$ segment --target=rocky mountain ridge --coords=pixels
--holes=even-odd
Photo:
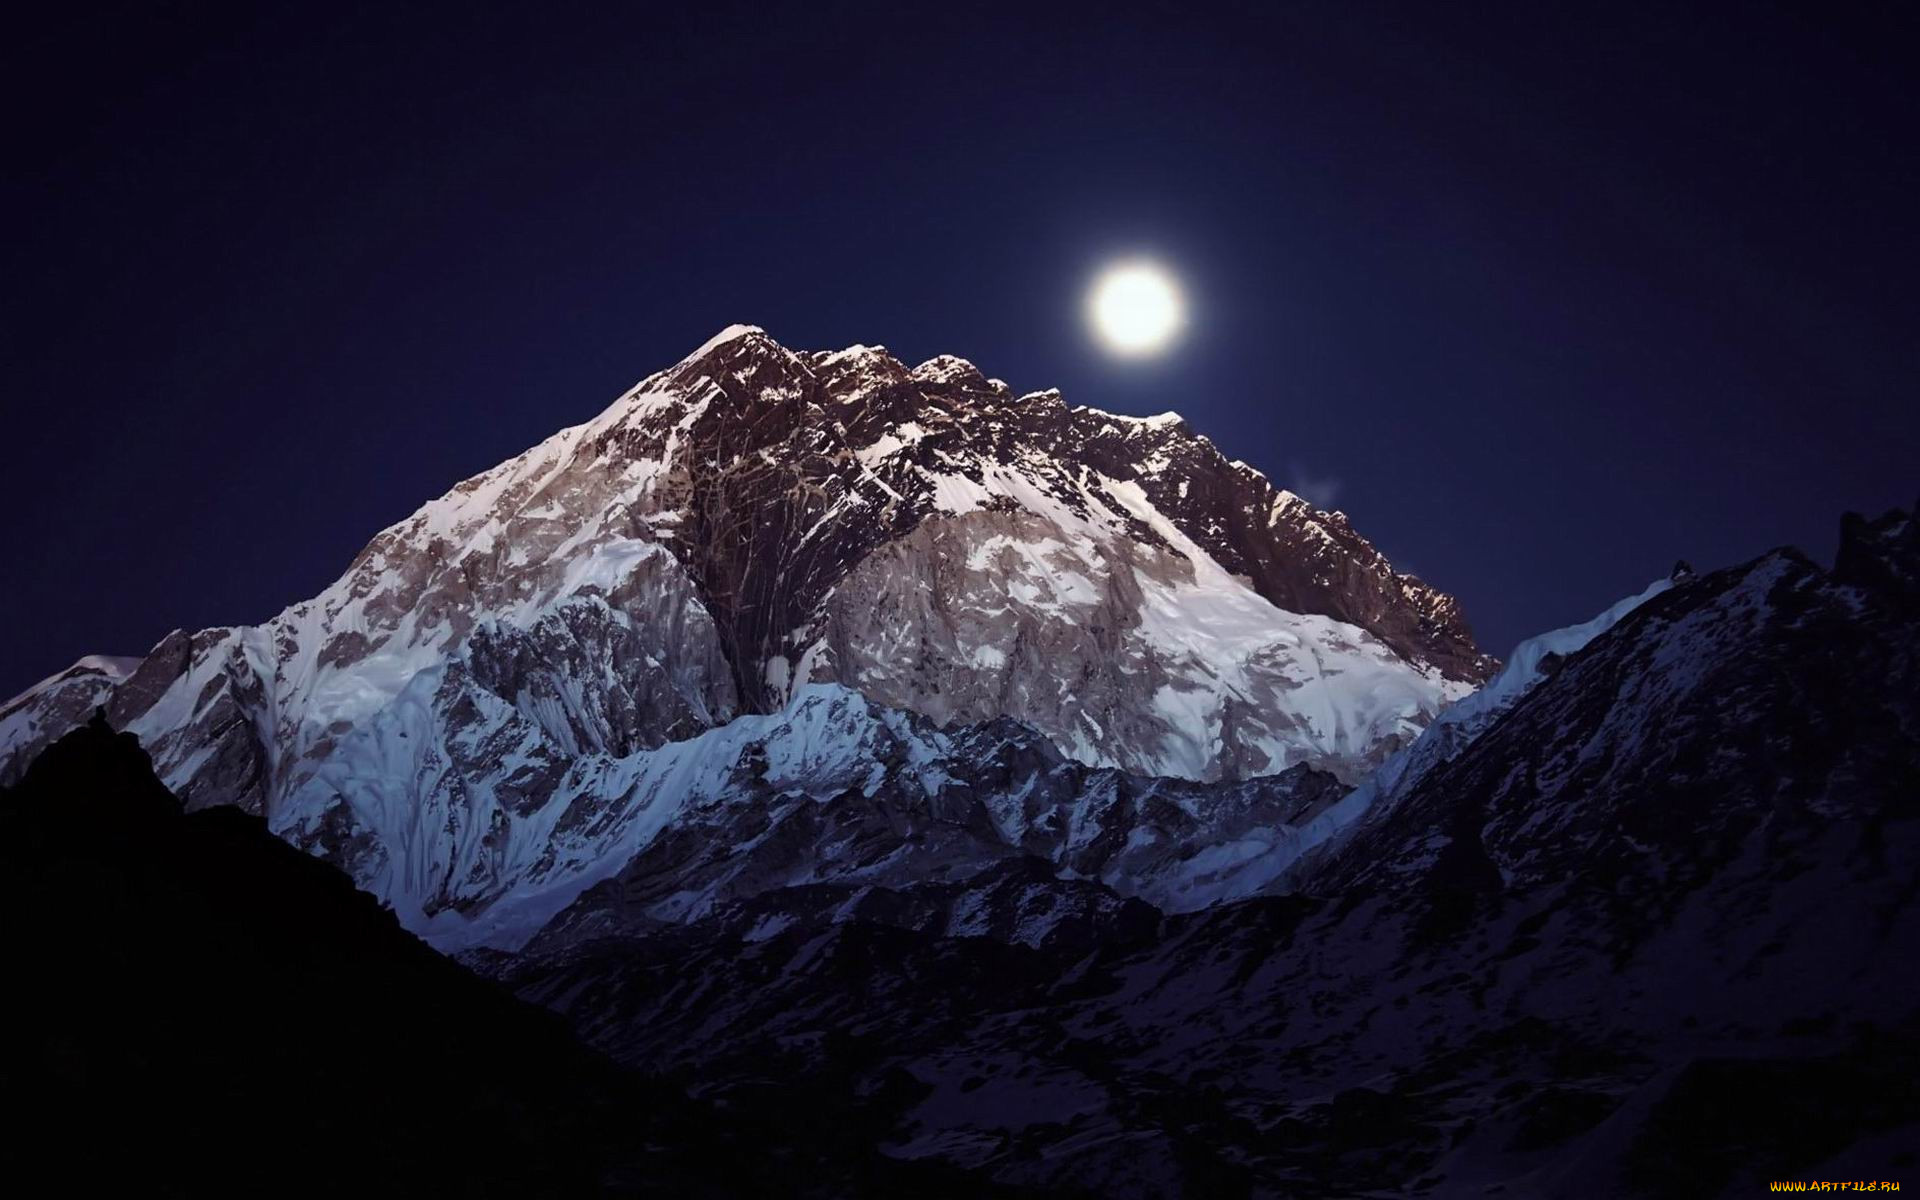
[[[1271,814],[1291,810],[1299,771],[1325,772],[1349,786],[1419,734],[1439,710],[1489,675],[1451,599],[1392,569],[1338,514],[1321,512],[1222,455],[1176,417],[1128,418],[1068,405],[1054,392],[1019,394],[951,356],[908,368],[878,348],[796,354],[753,327],[735,327],[623,395],[603,413],[462,484],[374,538],[334,585],[260,626],[172,634],[142,660],[89,659],[0,709],[0,779],[98,705],[148,745],[163,781],[189,804],[240,803],[293,843],[335,862],[443,946],[522,937],[655,843],[732,806],[726,826],[819,811],[854,790],[903,829],[931,813],[988,812],[967,866],[1031,852],[1162,903],[1204,903],[1257,885],[1238,865],[1289,836]],[[1061,761],[1033,773],[1058,833],[1009,808],[994,817],[964,749],[1007,720]],[[653,915],[692,915],[730,891],[715,869]],[[1101,771],[1167,781],[1117,787],[1135,800],[1113,807]],[[1093,862],[1074,838],[1140,843]],[[780,881],[799,882],[808,853],[795,849]],[[851,870],[813,852],[815,879]],[[885,746],[893,764],[878,778],[869,757]]]

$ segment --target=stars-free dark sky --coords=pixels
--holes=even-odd
[[[1349,515],[1400,564],[1459,594],[1487,649],[1589,615],[1686,558],[1715,567],[1791,542],[1827,559],[1840,511],[1911,504],[1920,488],[1916,65],[1895,15],[1765,6],[1377,6],[1347,3],[1102,6],[611,5],[606,7],[97,5],[11,26],[0,51],[7,125],[0,695],[90,652],[142,653],[171,628],[255,622],[324,587],[372,534],[454,483],[579,420],[731,322],[756,322],[799,349],[883,342],[909,362],[956,352],[1023,390],[1058,385],[1071,401],[1142,414],[1177,408],[1226,450]],[[1147,366],[1106,360],[1083,329],[1079,295],[1100,264],[1148,252],[1181,273],[1193,304],[1191,333],[1177,351]]]

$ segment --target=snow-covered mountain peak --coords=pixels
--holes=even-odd
[[[750,717],[784,713],[812,687],[836,686],[882,711],[955,731],[1011,719],[1081,766],[1215,783],[1312,768],[1353,782],[1489,673],[1451,599],[1398,572],[1341,517],[1295,503],[1171,415],[1134,419],[1067,404],[1056,390],[1021,396],[951,355],[909,369],[877,345],[796,354],[757,327],[740,325],[630,390],[597,416],[457,485],[375,537],[333,585],[260,626],[172,635],[135,666],[72,671],[0,712],[0,775],[101,702],[149,745],[165,781],[192,804],[225,799],[265,812],[275,828],[416,905],[423,919],[447,906],[486,907],[564,845],[570,862],[615,852],[610,812],[631,820],[634,756],[660,754]]]
[[[682,364],[702,359],[718,348],[740,340],[758,337],[771,341],[763,327],[747,324],[732,324],[723,329],[691,353],[681,360]]]
[[[749,399],[762,392],[795,388],[811,373],[801,358],[756,325],[730,325],[665,372],[649,381],[653,388],[697,391],[704,386],[721,386],[737,399]]]

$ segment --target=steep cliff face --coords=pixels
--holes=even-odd
[[[1353,783],[1489,674],[1452,601],[1393,569],[1341,518],[1276,489],[1171,416],[1139,420],[1068,405],[1054,392],[1020,395],[950,356],[909,368],[877,348],[796,354],[752,327],[733,327],[593,418],[458,486],[376,537],[330,588],[257,626],[172,634],[141,661],[91,660],[0,708],[0,776],[97,706],[144,740],[165,783],[190,805],[240,803],[285,837],[342,865],[421,929],[513,928],[612,873],[703,803],[753,795],[754,762],[813,755],[792,738],[839,738],[855,748],[909,725],[922,746],[1009,718],[1084,773],[1104,770],[1227,786],[1303,768]],[[801,791],[817,800],[865,785],[854,758],[827,756],[842,767],[807,775]],[[1212,835],[1211,801],[1194,792],[1189,847]],[[826,703],[845,718],[821,727],[803,711]],[[906,792],[936,797],[943,785],[914,779]]]

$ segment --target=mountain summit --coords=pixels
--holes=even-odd
[[[753,326],[733,326],[582,423],[463,483],[375,537],[331,587],[259,626],[172,633],[141,660],[90,658],[0,708],[0,781],[17,775],[36,751],[100,706],[150,748],[162,780],[190,806],[239,802],[292,842],[337,862],[419,928],[459,941],[506,899],[527,907],[510,925],[522,932],[703,812],[767,823],[798,795],[822,802],[853,793],[966,831],[967,854],[1038,853],[1166,901],[1173,882],[1143,848],[1188,855],[1230,826],[1270,829],[1330,780],[1353,784],[1491,674],[1453,599],[1398,571],[1349,525],[1222,454],[1174,414],[1139,419],[1067,404],[1056,391],[1020,393],[947,355],[910,368],[879,347],[796,353]],[[872,865],[901,849],[886,839],[855,854],[820,830],[785,835],[781,879]],[[713,897],[709,877],[656,915],[697,915]],[[980,762],[998,753],[1027,791],[982,783]]]

